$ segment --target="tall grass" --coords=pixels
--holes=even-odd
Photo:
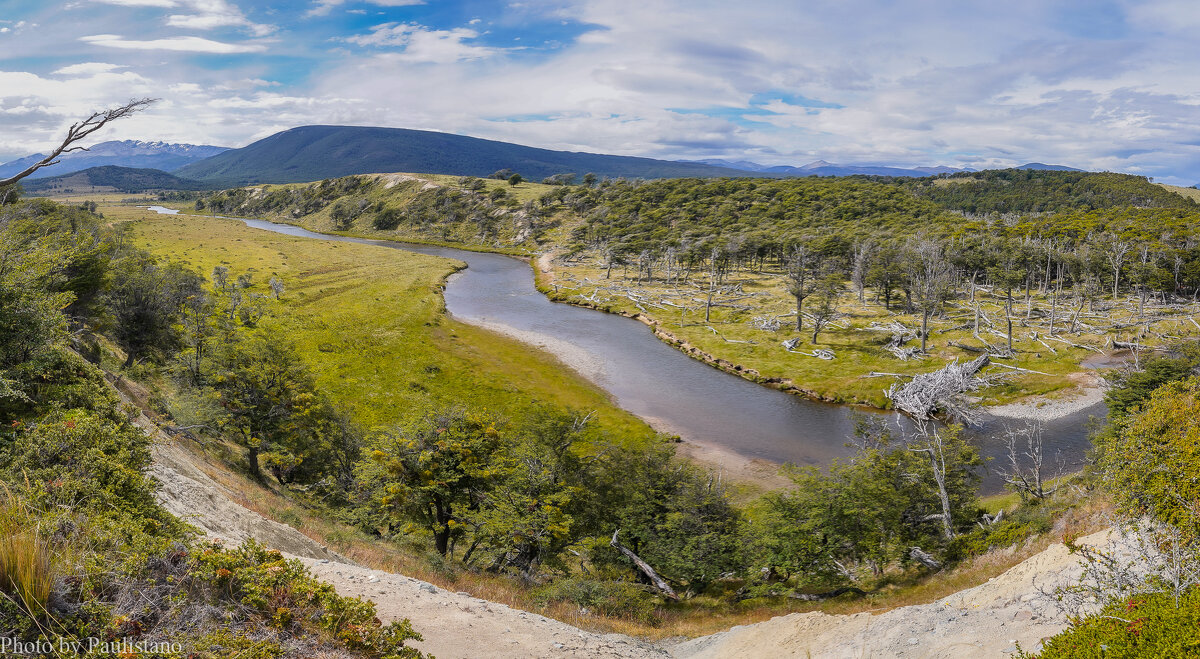
[[[52,548],[20,501],[9,495],[0,504],[0,590],[32,616],[39,618],[48,612],[48,604],[57,574]]]

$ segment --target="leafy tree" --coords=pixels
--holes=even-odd
[[[451,541],[462,537],[471,526],[471,516],[489,489],[499,470],[496,460],[506,443],[490,418],[454,410],[439,413],[406,430],[384,434],[375,440],[366,460],[358,468],[359,491],[372,525],[384,526],[393,534],[413,522],[432,534],[436,551],[444,556],[451,553]]]
[[[479,529],[475,538],[494,554],[493,567],[513,567],[528,578],[541,563],[552,562],[571,544],[578,542],[587,527],[587,464],[579,454],[586,431],[586,417],[539,407],[515,430],[512,445],[497,455],[495,462],[496,477],[482,498],[479,512],[471,515],[471,524]],[[476,543],[462,557],[467,562]]]
[[[1195,370],[1200,363],[1200,356],[1194,346],[1181,346],[1182,354],[1178,356],[1153,357],[1142,362],[1141,369],[1117,373],[1112,379],[1112,385],[1105,394],[1105,398],[1111,419],[1121,419],[1132,413],[1160,387],[1168,383],[1182,380],[1195,374]]]
[[[524,182],[523,178],[519,173],[515,173],[508,177],[507,181],[510,186],[515,187],[520,184]]]
[[[136,358],[150,352],[168,353],[178,345],[179,337],[177,326],[184,303],[190,298],[203,295],[201,279],[192,272],[174,264],[165,265],[146,254],[132,253],[117,261],[111,269],[112,282],[107,295],[108,308],[113,318],[112,336],[127,353],[126,367],[132,366]]]
[[[285,476],[303,460],[320,458],[318,435],[321,421],[327,418],[327,404],[317,393],[312,375],[289,344],[278,337],[263,331],[253,331],[240,340],[222,346],[222,350],[213,360],[219,365],[209,381],[219,397],[220,412],[215,420],[219,427],[230,434],[244,448],[251,476],[261,478],[259,458],[264,453],[273,453],[272,466],[281,483],[290,480]]]
[[[664,577],[698,593],[724,573],[739,571],[742,566],[742,515],[730,501],[725,483],[716,476],[675,460],[669,447],[656,447],[646,452],[614,451],[605,455],[596,489],[605,493],[609,526],[620,530],[622,541]],[[594,559],[628,566],[624,558],[602,550]]]

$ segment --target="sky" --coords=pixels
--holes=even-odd
[[[908,0],[521,0],[0,0],[0,161],[47,150],[74,120],[133,98],[158,98],[150,110],[108,126],[100,139],[138,139],[238,147],[294,126],[316,124],[388,126],[443,131],[549,148],[673,159],[721,158],[798,166],[820,158],[837,163],[1003,167],[1033,161],[1139,174],[1185,186],[1200,181],[1200,4],[1191,0],[1010,0],[1003,2]]]

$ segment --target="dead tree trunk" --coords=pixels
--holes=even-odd
[[[931,555],[925,552],[919,547],[910,547],[910,557],[931,570],[938,571],[942,569],[942,564]]]
[[[672,599],[679,600],[678,596],[668,583],[657,574],[654,569],[631,550],[625,547],[618,542],[619,528],[614,533],[610,542],[610,545],[615,548],[632,561],[645,576],[649,578],[656,588],[665,595]]]

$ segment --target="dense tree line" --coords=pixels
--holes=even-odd
[[[329,227],[339,232],[352,230],[389,232],[399,230],[429,234],[429,238],[446,240],[453,236],[461,235],[478,242],[488,242],[517,235],[522,227],[535,228],[543,218],[534,204],[519,204],[506,189],[495,187],[489,190],[482,179],[464,176],[454,186],[430,185],[418,180],[387,181],[371,176],[355,176],[302,185],[231,189],[199,199],[195,209],[240,216],[282,217],[290,220],[317,215],[328,217]],[[507,179],[511,186],[520,181],[519,175],[513,175]]]
[[[1007,169],[944,174],[933,177],[908,179],[884,179],[946,208],[970,214],[1044,213],[1071,210],[1089,211],[1123,207],[1197,209],[1196,202],[1154,184],[1144,177],[1129,174]]]

